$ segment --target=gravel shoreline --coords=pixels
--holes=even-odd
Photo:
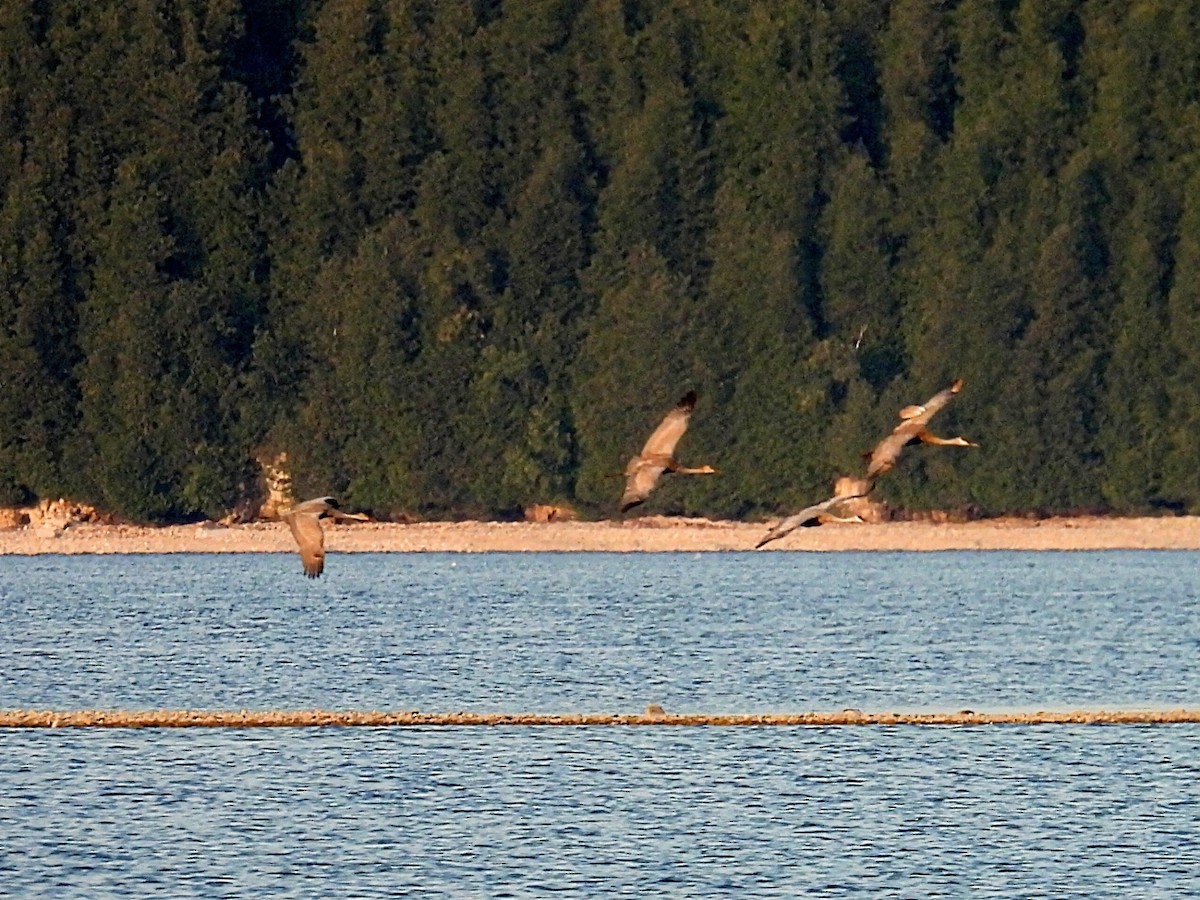
[[[766,532],[769,524],[660,517],[644,517],[625,521],[534,523],[465,522],[401,524],[381,523],[327,525],[327,552],[692,552],[749,551]],[[959,523],[921,521],[868,524],[829,524],[816,528],[802,528],[759,552],[805,551],[1076,550],[1127,549],[1200,550],[1200,516],[1127,518],[1085,517],[1040,519],[1005,518]],[[76,524],[64,529],[44,525],[0,530],[0,555],[72,554],[292,552],[296,549],[285,524],[257,523],[224,527],[206,523],[197,525],[158,527]]]

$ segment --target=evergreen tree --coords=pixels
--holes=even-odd
[[[172,302],[170,281],[164,272],[176,246],[165,231],[167,198],[149,183],[154,178],[131,161],[123,166],[110,196],[107,225],[92,240],[96,258],[81,315],[81,332],[85,361],[81,369],[81,427],[74,450],[89,500],[137,520],[148,521],[177,517],[181,512],[176,489],[188,437],[195,432],[177,417],[183,412],[175,403],[182,368],[178,343],[165,341],[160,318]],[[129,247],[138,247],[138,255],[129,254]]]
[[[926,222],[912,234],[905,253],[902,322],[910,360],[909,383],[882,403],[894,410],[961,376],[968,387],[941,427],[952,428],[956,417],[968,422],[985,451],[959,459],[931,453],[920,458],[911,479],[890,486],[898,500],[922,504],[978,502],[988,508],[1036,504],[1037,489],[1023,490],[1029,481],[1025,456],[1004,451],[1022,445],[1027,453],[1055,455],[1084,438],[1076,433],[1058,447],[1039,444],[1048,429],[1074,428],[1088,417],[1062,414],[1058,402],[1088,402],[1070,393],[1047,393],[1058,358],[1051,344],[1066,332],[1090,335],[1091,322],[1073,319],[1084,311],[1083,283],[1069,284],[1070,277],[1098,278],[1090,261],[1078,272],[1080,254],[1089,255],[1096,210],[1091,199],[1054,199],[1058,189],[1081,194],[1088,166],[1081,162],[1076,185],[1059,189],[1063,169],[1077,143],[1080,118],[1074,64],[1077,36],[1070,3],[1008,7],[967,0],[954,10],[954,33],[958,45],[952,137],[938,156],[939,173]],[[1057,287],[1069,288],[1070,297],[1054,297]],[[1059,496],[1052,506],[1076,502]],[[1081,373],[1094,364],[1080,359]]]
[[[1004,464],[1001,471],[1011,472],[1008,494],[1020,505],[1067,511],[1094,505],[1099,495],[1099,450],[1096,439],[1102,349],[1108,337],[1103,307],[1095,301],[1106,276],[1108,252],[1095,222],[1101,207],[1095,170],[1080,159],[1072,166],[1058,217],[1060,224],[1045,238],[1036,256],[1030,282],[1031,301],[1030,322],[1011,354],[1011,365],[1004,388],[1005,421],[995,429],[997,447],[1025,447],[1038,460],[1035,467],[1020,459]]]
[[[1103,472],[1101,482],[1104,498],[1112,507],[1126,511],[1143,509],[1162,498],[1162,470],[1169,437],[1162,425],[1171,418],[1165,377],[1173,361],[1166,329],[1167,310],[1163,286],[1167,281],[1169,236],[1173,223],[1163,220],[1163,208],[1144,198],[1128,224],[1131,233],[1122,249],[1117,276],[1118,303],[1113,320],[1113,335],[1105,369],[1105,383],[1102,398],[1103,417],[1097,439],[1103,450]]]
[[[821,284],[821,216],[828,162],[835,154],[848,95],[838,80],[845,38],[829,15],[809,4],[787,3],[768,9],[755,5],[744,11],[744,26],[727,17],[739,13],[721,6],[707,25],[716,45],[709,51],[716,102],[721,111],[713,141],[721,168],[715,222],[708,247],[712,268],[707,295],[713,375],[721,401],[709,433],[723,438],[710,450],[726,474],[705,484],[712,507],[727,515],[741,515],[753,510],[784,510],[811,502],[815,495],[829,490],[840,460],[826,442],[828,424],[850,376],[838,311],[827,307]]]
[[[714,462],[721,476],[670,484],[648,508],[740,516],[786,510],[814,499],[895,424],[895,412],[962,376],[967,387],[937,423],[983,444],[971,453],[913,453],[880,487],[891,503],[1012,509],[1198,509],[1196,249],[1200,10],[1156,0],[805,1],[543,0],[441,4],[428,0],[9,1],[0,8],[0,503],[63,493],[144,520],[220,514],[246,492],[256,451],[287,450],[300,490],[331,491],[379,513],[510,515],[532,501],[573,502],[609,511],[620,489],[611,479],[682,392],[695,387],[701,400],[680,456]]]
[[[1168,384],[1170,371],[1180,363],[1168,334],[1168,301],[1182,198],[1180,189],[1187,181],[1196,139],[1194,133],[1179,125],[1195,118],[1196,88],[1180,81],[1180,70],[1196,72],[1196,61],[1175,48],[1175,41],[1197,36],[1197,15],[1156,2],[1125,5],[1098,3],[1087,9],[1088,45],[1082,68],[1094,84],[1095,110],[1089,125],[1105,196],[1101,224],[1111,255],[1114,316],[1102,398],[1104,416],[1097,439],[1104,451],[1102,487],[1107,501],[1121,510],[1141,510],[1152,504],[1180,502],[1163,495],[1163,473],[1170,436],[1163,424],[1173,419]]]
[[[841,361],[832,386],[838,397],[837,412],[829,430],[829,444],[847,474],[857,474],[857,456],[878,439],[873,423],[872,408],[875,397],[904,373],[904,346],[900,332],[900,319],[894,284],[895,239],[889,232],[890,196],[863,153],[847,153],[831,174],[829,201],[822,213],[823,247],[821,282],[824,317],[831,337],[830,348]]]
[[[62,250],[67,226],[56,198],[66,175],[67,116],[49,84],[50,62],[44,39],[45,20],[36,3],[9,3],[0,12],[0,160],[0,386],[0,503],[28,502],[39,496],[64,494],[70,485],[61,465],[62,448],[74,421],[77,393],[72,374],[77,352],[74,336],[74,311],[69,261]]]
[[[829,411],[826,371],[810,371],[804,363],[815,350],[812,322],[796,299],[801,293],[797,275],[797,250],[793,236],[782,228],[767,230],[757,208],[732,180],[723,185],[717,200],[719,226],[709,247],[715,260],[707,299],[713,318],[715,408],[709,411],[706,432],[716,437],[711,446],[699,440],[695,452],[716,464],[722,475],[705,481],[713,507],[724,515],[743,515],[753,511],[781,511],[811,503],[814,494],[826,490],[833,475],[820,444]]]
[[[705,393],[711,384],[702,287],[708,267],[704,252],[705,233],[711,220],[713,180],[708,117],[712,108],[705,84],[693,67],[697,25],[684,9],[672,3],[648,3],[632,9],[600,4],[609,17],[597,33],[616,44],[591,53],[619,59],[632,69],[598,84],[604,70],[583,69],[580,95],[595,107],[580,123],[598,138],[602,187],[596,201],[594,245],[581,285],[596,313],[589,318],[573,380],[572,416],[578,441],[580,464],[576,493],[581,501],[604,508],[621,491],[608,477],[642,446],[646,421],[657,421],[689,387]],[[678,489],[669,502],[682,509],[702,486],[693,484]],[[626,91],[627,106],[612,103],[615,90]],[[611,110],[614,121],[597,120],[596,114]],[[696,435],[689,434],[689,446],[697,447]]]
[[[70,374],[75,352],[73,340],[73,309],[68,305],[65,266],[57,242],[56,217],[46,198],[46,186],[35,163],[27,163],[21,173],[10,181],[0,212],[0,259],[4,262],[0,283],[0,381],[5,387],[0,393],[0,503],[12,504],[64,493],[69,483],[61,468],[61,453],[75,415],[75,386]]]
[[[653,247],[634,247],[623,272],[601,291],[600,305],[583,344],[576,377],[574,417],[580,446],[581,464],[576,497],[607,511],[620,495],[620,485],[609,476],[622,471],[627,460],[639,451],[652,429],[666,412],[697,380],[697,372],[691,355],[677,350],[686,345],[690,322],[687,285],[680,276],[672,274],[666,262]],[[669,502],[674,510],[681,507],[677,494]]]
[[[78,273],[81,408],[78,432],[72,440],[72,469],[84,494],[115,511],[141,520],[221,513],[238,499],[249,475],[250,459],[239,417],[241,378],[259,313],[259,245],[253,194],[262,182],[261,153],[244,89],[224,79],[224,54],[241,27],[234,0],[195,0],[166,14],[154,4],[57,6],[48,35],[59,64],[53,84],[73,116],[69,152],[72,177],[62,192],[75,222],[69,249]]]
[[[1192,171],[1184,183],[1182,213],[1178,225],[1178,239],[1173,256],[1173,279],[1167,298],[1166,341],[1158,352],[1166,354],[1170,365],[1165,381],[1168,403],[1166,419],[1155,424],[1164,431],[1167,442],[1163,463],[1162,498],[1195,515],[1200,509],[1200,486],[1195,475],[1200,469],[1200,442],[1195,438],[1200,431],[1200,164],[1196,154],[1191,154]]]
[[[343,264],[333,263],[323,269],[316,284],[329,306],[327,326],[315,340],[323,363],[310,377],[306,398],[292,422],[277,432],[277,440],[287,448],[293,482],[300,495],[334,492],[349,505],[385,516],[421,505],[414,474],[419,468],[409,387],[412,362],[418,351],[416,289],[412,279],[408,227],[401,218],[393,218],[365,235],[355,255]]]
[[[421,301],[420,332],[421,353],[414,363],[409,389],[414,412],[421,465],[418,476],[424,511],[443,515],[449,512],[486,513],[471,492],[473,473],[492,466],[478,440],[482,425],[473,412],[471,387],[497,311],[496,296],[503,286],[499,271],[500,257],[491,236],[502,216],[494,147],[494,120],[488,102],[487,32],[473,9],[441,3],[429,26],[429,59],[435,85],[428,108],[434,150],[423,159],[415,175],[414,240],[419,251],[416,281]]]
[[[318,5],[305,25],[312,38],[298,49],[299,67],[288,110],[295,154],[274,178],[271,205],[276,221],[269,234],[270,296],[267,327],[259,334],[255,351],[255,417],[269,422],[286,420],[298,403],[311,369],[317,362],[311,336],[325,329],[326,302],[314,289],[322,267],[332,261],[339,266],[351,255],[367,228],[396,206],[398,197],[412,186],[396,179],[379,195],[365,188],[380,183],[375,168],[411,152],[405,129],[411,120],[404,110],[395,110],[390,101],[394,75],[382,58],[381,35],[389,34],[383,5],[363,0]],[[409,59],[397,53],[397,68],[402,69]]]
[[[605,266],[621,267],[620,257],[629,247],[653,246],[668,264],[697,290],[702,285],[706,269],[702,243],[710,222],[714,184],[710,146],[712,101],[692,67],[696,25],[676,4],[647,4],[639,8],[645,20],[628,63],[640,88],[616,114],[618,121],[605,130],[621,135],[603,164],[609,173],[598,201],[597,259],[592,262],[599,278]]]
[[[926,223],[932,214],[929,205],[939,153],[953,133],[953,116],[958,99],[953,72],[952,15],[948,4],[932,4],[922,0],[895,0],[889,6],[887,27],[880,40],[878,69],[888,178],[898,197],[892,226],[898,234],[907,235]]]
[[[567,127],[564,103],[551,97],[536,133],[541,151],[524,183],[506,205],[512,210],[502,229],[506,282],[472,389],[472,402],[480,428],[476,444],[481,452],[472,490],[494,509],[510,509],[529,502],[564,501],[571,496],[577,460],[569,408],[570,366],[581,339],[582,296],[578,276],[585,263],[585,222],[588,192],[582,152]]]

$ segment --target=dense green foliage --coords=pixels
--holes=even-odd
[[[825,496],[834,476],[862,472],[860,454],[891,428],[897,410],[962,377],[967,386],[934,429],[977,439],[980,451],[911,451],[879,489],[893,503],[1007,510],[1200,510],[1200,11],[1174,0],[634,0],[60,0],[0,0],[0,504],[62,494],[149,522],[221,514],[249,490],[258,455],[286,451],[299,491],[328,493],[379,515],[505,515],[533,502],[565,502],[610,515],[621,490],[614,474],[684,390],[701,396],[680,459],[717,465],[719,477],[667,481],[647,509],[737,517],[787,509]]]

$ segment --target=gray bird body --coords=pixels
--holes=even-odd
[[[311,578],[319,577],[323,571],[325,554],[324,545],[324,530],[320,523],[320,518],[330,518],[336,521],[347,520],[366,521],[370,518],[361,514],[343,513],[337,506],[337,501],[332,497],[321,497],[304,501],[292,507],[279,516],[287,524],[298,546],[305,575]]]
[[[680,474],[713,474],[716,470],[709,465],[693,468],[681,466],[673,457],[675,447],[686,431],[696,400],[695,391],[689,391],[663,419],[648,439],[640,453],[628,461],[624,474],[626,480],[620,508],[623,513],[645,501],[663,474],[669,472]]]
[[[899,413],[901,421],[867,456],[869,460],[866,476],[870,480],[892,469],[905,446],[919,442],[942,446],[956,446],[973,447],[977,445],[960,436],[948,439],[939,437],[928,430],[927,425],[933,416],[948,404],[955,394],[961,390],[963,381],[959,378],[952,385],[936,394],[924,404],[905,407]]]
[[[763,547],[767,543],[780,539],[800,527],[819,525],[824,520],[861,523],[863,519],[857,515],[840,516],[837,511],[839,506],[851,500],[866,496],[865,492],[849,495],[835,496],[806,508],[784,519],[774,527],[756,544],[755,549]]]

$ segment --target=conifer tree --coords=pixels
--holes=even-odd
[[[943,144],[951,138],[956,98],[952,68],[952,15],[946,4],[931,4],[921,0],[896,0],[889,6],[887,27],[880,40],[878,66],[888,177],[898,197],[892,229],[905,236],[926,223],[931,213],[929,202],[935,176],[936,162]]]
[[[386,26],[379,4],[352,0],[318,5],[302,30],[312,35],[298,50],[299,67],[289,106],[289,124],[294,137],[294,158],[288,160],[273,179],[271,201],[275,222],[269,233],[270,294],[267,326],[258,336],[254,353],[255,417],[270,422],[285,421],[298,403],[312,367],[318,362],[310,337],[324,330],[327,305],[314,289],[320,270],[332,260],[343,265],[373,218],[361,188],[374,173],[365,155],[368,127],[384,115],[390,122],[393,111],[377,109],[378,89],[386,85],[385,68],[379,57],[378,36]],[[395,194],[405,189],[393,184]]]
[[[331,491],[378,513],[509,515],[530,502],[577,500],[595,512],[614,508],[618,471],[670,404],[691,387],[702,399],[680,454],[719,466],[721,476],[670,484],[647,508],[745,517],[810,502],[895,423],[895,412],[962,376],[967,386],[937,424],[980,441],[979,452],[912,453],[880,488],[897,505],[1198,510],[1197,399],[1197,156],[1200,11],[1150,0],[1026,0],[1022,2],[618,0],[440,3],[429,0],[60,0],[10,0],[0,12],[0,503],[63,493],[151,521],[221,513],[246,492],[255,450],[288,450],[299,490]]]
[[[0,392],[0,503],[11,504],[66,493],[71,481],[61,470],[61,454],[75,415],[75,387],[71,372],[75,356],[73,320],[75,311],[68,303],[65,263],[58,245],[57,218],[46,197],[46,185],[36,164],[30,162],[9,182],[0,211],[0,259],[4,263],[0,281],[0,382],[5,386]]]
[[[549,98],[533,136],[542,150],[522,184],[505,205],[510,211],[498,235],[504,256],[505,284],[472,388],[472,404],[483,427],[477,442],[481,451],[474,481],[476,495],[495,508],[510,509],[522,504],[569,499],[577,463],[569,409],[570,367],[580,342],[583,299],[578,276],[585,263],[585,225],[587,188],[582,151],[569,131],[564,99]]]
[[[797,299],[800,294],[794,236],[778,226],[768,231],[761,210],[732,179],[722,186],[717,199],[718,227],[709,246],[714,262],[708,289],[708,306],[713,312],[712,345],[718,348],[712,364],[715,402],[706,431],[717,438],[710,446],[699,440],[697,449],[723,473],[704,486],[715,509],[726,515],[740,515],[755,511],[777,511],[804,505],[827,486],[834,473],[828,468],[820,439],[829,412],[826,370],[809,371],[804,363],[815,350],[813,324]]]
[[[1200,470],[1200,442],[1195,438],[1200,431],[1200,164],[1200,160],[1194,152],[1190,157],[1193,167],[1183,185],[1182,212],[1178,225],[1178,239],[1173,256],[1173,280],[1167,296],[1167,316],[1166,339],[1158,351],[1166,355],[1169,365],[1165,386],[1169,404],[1165,420],[1155,424],[1163,431],[1167,442],[1163,463],[1162,498],[1194,515],[1200,508],[1200,488],[1195,474]]]
[[[72,461],[87,495],[114,511],[141,520],[221,513],[239,499],[251,464],[239,418],[241,381],[252,333],[258,322],[258,244],[253,197],[262,175],[261,154],[244,89],[224,79],[224,54],[241,25],[233,0],[194,0],[166,14],[154,4],[57,6],[48,35],[60,64],[53,82],[73,116],[69,150],[72,179],[64,190],[74,224],[69,250],[78,268],[81,411],[78,432],[72,442]]]
[[[697,379],[696,363],[685,349],[690,322],[687,286],[652,246],[633,247],[624,267],[600,292],[600,304],[583,344],[576,376],[574,417],[580,444],[581,463],[576,492],[579,499],[610,513],[621,486],[609,476],[623,470],[626,460],[640,450],[651,429]],[[680,509],[681,498],[674,494],[671,508]]]
[[[710,268],[698,330],[716,403],[708,428],[697,433],[697,449],[721,468],[722,477],[704,480],[693,489],[722,515],[739,515],[754,510],[775,510],[810,502],[814,493],[827,490],[834,474],[823,440],[833,400],[829,387],[832,366],[821,332],[826,328],[819,292],[818,221],[824,160],[837,142],[842,93],[834,75],[835,48],[827,17],[807,4],[781,4],[773,10],[751,5],[738,25],[738,10],[710,7],[705,33],[713,43],[708,52],[713,102],[721,112],[714,127],[713,152],[718,168],[714,220],[706,250]]]
[[[416,290],[412,279],[408,227],[398,216],[367,232],[354,255],[344,262],[333,261],[320,272],[316,287],[328,304],[329,316],[315,342],[322,363],[308,380],[305,400],[287,426],[277,430],[274,439],[286,447],[294,485],[301,494],[334,492],[349,505],[385,516],[420,506],[415,474],[419,469],[409,386],[411,363],[418,352]]]
[[[72,371],[77,357],[70,263],[64,251],[66,223],[57,198],[65,179],[67,116],[49,83],[50,65],[44,38],[45,18],[37,3],[6,3],[0,15],[0,167],[0,386],[0,503],[28,502],[40,496],[67,494],[71,483],[61,464],[62,450],[73,424],[77,393]]]
[[[952,138],[939,154],[939,177],[930,202],[931,218],[910,236],[905,254],[902,324],[911,361],[908,384],[885,400],[892,411],[960,376],[969,386],[942,427],[952,427],[955,415],[971,421],[973,436],[986,447],[1017,448],[1042,439],[1046,428],[1080,427],[1088,416],[1063,415],[1055,404],[1074,401],[1075,380],[1048,395],[1056,358],[1050,344],[1065,333],[1090,334],[1089,324],[1072,318],[1081,313],[1084,283],[1070,284],[1070,276],[1099,277],[1080,257],[1091,253],[1095,211],[1085,189],[1088,167],[1082,163],[1070,199],[1054,202],[1061,171],[1075,146],[1078,127],[1069,5],[1011,7],[967,0],[953,11],[958,50]],[[944,454],[927,454],[918,459],[912,479],[892,485],[902,502],[979,503],[988,508],[1013,504],[1036,505],[1037,490],[1021,490],[1028,474],[1023,455],[1002,451],[951,460]],[[1062,453],[1039,443],[1032,453]],[[1057,287],[1070,288],[1070,298],[1054,296]],[[926,480],[919,475],[926,468],[938,477]],[[1076,431],[1066,443],[1084,440]]]
[[[684,9],[669,3],[649,3],[625,10],[633,19],[609,19],[603,35],[619,44],[609,51],[632,67],[631,107],[612,106],[617,121],[590,124],[603,152],[611,139],[611,156],[598,162],[606,175],[596,202],[594,248],[581,284],[596,312],[589,320],[575,373],[571,416],[577,430],[580,464],[577,496],[585,503],[604,504],[618,486],[604,477],[619,469],[644,441],[645,420],[661,415],[690,387],[705,393],[710,353],[703,334],[706,311],[700,295],[707,272],[703,238],[711,218],[712,176],[705,85],[690,68],[695,24]],[[603,95],[590,82],[583,93],[603,111],[613,89],[631,84],[619,78]],[[700,485],[685,486],[673,498],[680,508]],[[616,9],[604,7],[615,18]]]
[[[1170,436],[1164,425],[1172,420],[1168,374],[1182,362],[1168,331],[1168,301],[1183,195],[1197,139],[1182,123],[1194,118],[1195,90],[1180,81],[1182,73],[1197,71],[1195,61],[1176,47],[1176,42],[1196,36],[1196,14],[1162,4],[1139,3],[1129,5],[1097,4],[1088,8],[1085,21],[1090,35],[1082,67],[1094,86],[1095,109],[1089,125],[1104,193],[1103,229],[1109,249],[1114,310],[1101,402],[1104,415],[1097,433],[1104,452],[1102,485],[1105,500],[1118,509],[1135,510],[1158,504],[1179,505],[1179,498],[1164,494],[1163,474]]]

